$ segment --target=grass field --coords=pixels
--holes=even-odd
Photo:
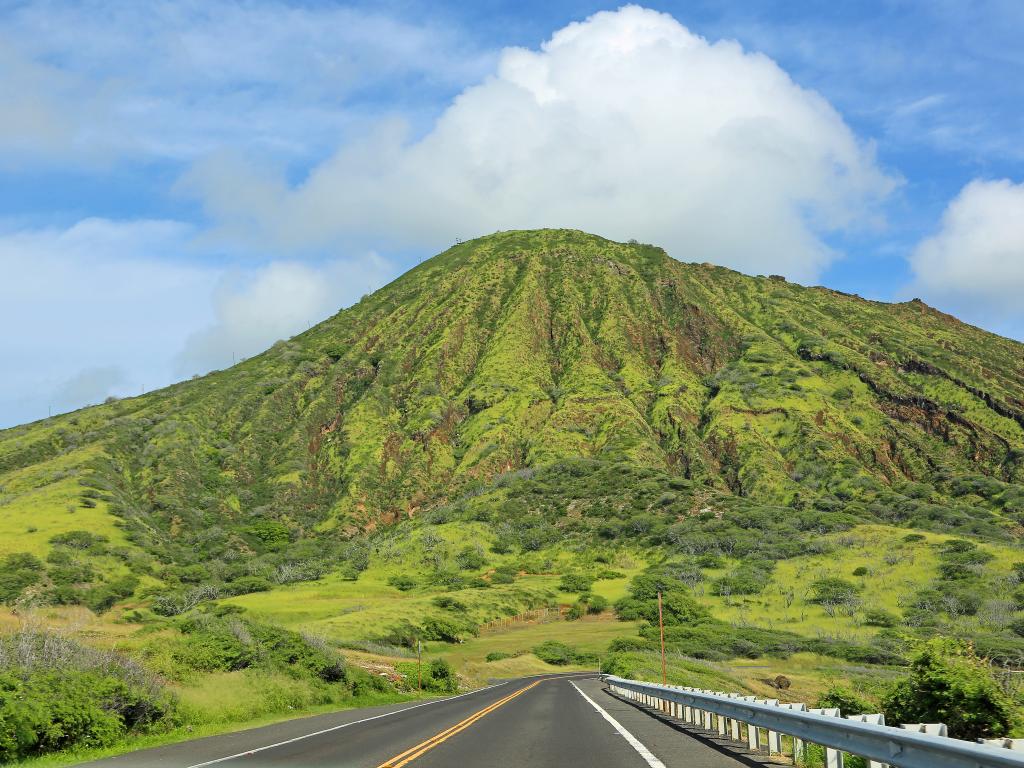
[[[466,605],[465,616],[479,626],[497,618],[515,616],[531,608],[552,604],[572,604],[580,596],[558,590],[561,573],[595,567],[588,555],[552,549],[534,553],[529,557],[502,555],[487,551],[494,534],[483,524],[463,523],[430,526],[429,533],[420,528],[406,539],[379,547],[370,558],[369,567],[353,581],[334,573],[318,581],[285,586],[273,590],[230,598],[224,601],[244,608],[253,617],[293,629],[311,632],[337,642],[373,639],[389,626],[406,619],[413,621],[441,613],[432,602],[439,594],[451,597]],[[480,548],[488,562],[480,572],[485,576],[497,567],[511,563],[523,569],[513,584],[496,584],[485,589],[475,588],[450,589],[430,584],[429,559],[441,553],[448,558],[466,546]],[[620,577],[594,581],[592,592],[613,601],[625,595],[631,577],[642,570],[644,563],[636,555],[622,552],[613,567]],[[390,578],[401,575],[413,578],[417,585],[405,592],[388,583]],[[424,536],[432,536],[429,546],[424,544]]]
[[[811,555],[779,561],[769,583],[762,594],[750,596],[715,596],[708,582],[725,573],[728,568],[707,571],[707,582],[696,589],[698,599],[710,608],[715,616],[730,622],[792,631],[807,636],[829,636],[848,639],[864,639],[876,633],[878,628],[864,625],[861,612],[851,616],[838,611],[831,617],[822,606],[808,602],[812,581],[827,577],[839,577],[858,585],[864,609],[882,609],[898,615],[902,610],[900,602],[909,599],[937,577],[938,558],[935,545],[955,537],[914,531],[924,539],[906,543],[907,529],[876,525],[863,525],[843,533],[822,537],[834,546],[826,554]],[[984,542],[978,546],[995,557],[985,568],[997,577],[1009,576],[1012,564],[1024,559],[1018,549]],[[852,575],[859,566],[867,569],[866,575]],[[969,629],[974,617],[964,617],[965,629]]]

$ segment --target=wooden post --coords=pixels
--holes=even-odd
[[[422,645],[421,641],[417,637],[417,648],[418,670],[418,690],[422,693]]]
[[[662,678],[663,685],[667,684],[667,677],[666,664],[664,631],[662,601],[662,594],[659,590],[658,595],[659,621],[661,648]]]

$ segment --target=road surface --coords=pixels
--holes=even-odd
[[[549,675],[508,681],[470,693],[445,699],[339,712],[137,752],[87,764],[92,768],[367,768],[564,768],[575,765],[596,768],[732,768],[761,764],[695,737],[608,693],[594,674],[584,675]]]

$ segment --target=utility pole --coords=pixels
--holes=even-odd
[[[417,640],[417,649],[418,671],[418,690],[422,693],[422,644],[418,637]]]
[[[663,685],[667,685],[667,678],[666,663],[664,630],[662,600],[662,594],[659,590],[658,595],[659,623],[661,647],[662,681]]]

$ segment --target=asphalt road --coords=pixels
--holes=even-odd
[[[695,737],[607,693],[599,680],[592,675],[554,675],[513,680],[471,693],[440,700],[340,712],[141,751],[87,764],[96,768],[280,768],[405,768],[548,768],[574,766],[593,768],[732,768],[759,764],[716,747],[711,741]]]

